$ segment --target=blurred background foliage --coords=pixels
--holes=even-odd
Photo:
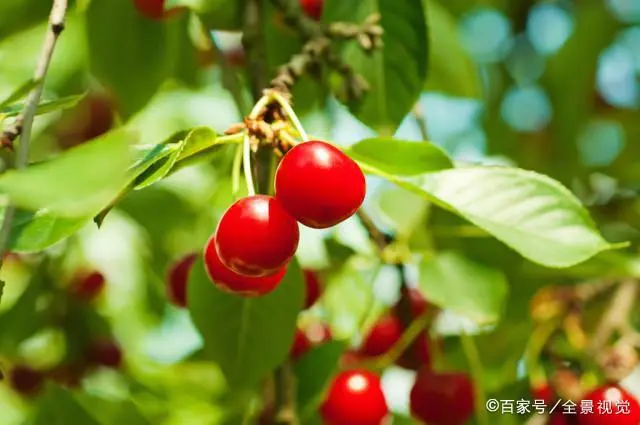
[[[453,368],[468,369],[458,338],[447,338],[464,330],[474,333],[485,372],[487,391],[512,399],[531,398],[521,358],[534,325],[529,301],[543,285],[569,285],[592,278],[638,276],[637,252],[640,236],[640,2],[629,0],[446,0],[423,0],[429,42],[428,57],[414,56],[425,49],[420,26],[385,20],[385,10],[399,7],[391,0],[360,2],[325,0],[324,22],[339,19],[358,21],[379,6],[386,32],[383,66],[374,69],[360,52],[344,51],[347,61],[371,79],[372,94],[360,104],[346,106],[330,93],[336,75],[322,75],[323,85],[306,76],[294,88],[294,105],[310,135],[346,146],[377,133],[407,140],[423,141],[423,131],[457,161],[516,166],[545,173],[566,185],[588,206],[605,238],[611,242],[631,241],[626,249],[605,252],[584,264],[567,269],[545,269],[526,260],[453,215],[431,207],[424,199],[371,177],[365,207],[381,228],[397,234],[418,256],[447,250],[446,262],[472,261],[472,271],[453,266],[461,275],[451,277],[483,286],[481,293],[460,293],[463,302],[441,316],[436,331],[445,336],[447,363]],[[0,307],[0,368],[23,362],[40,369],[60,364],[84,333],[113,335],[122,347],[126,365],[121,371],[99,370],[82,380],[83,392],[70,393],[54,387],[36,401],[20,397],[6,385],[0,385],[0,424],[239,424],[247,397],[227,389],[219,369],[200,355],[203,342],[188,313],[166,303],[165,284],[168,267],[186,253],[199,252],[231,200],[231,148],[223,147],[215,157],[182,169],[150,187],[128,193],[107,216],[99,230],[92,222],[48,249],[57,261],[34,273],[29,255],[7,261],[1,272],[6,285]],[[129,138],[144,144],[160,143],[179,131],[206,125],[221,133],[248,112],[251,63],[247,63],[241,44],[243,2],[232,0],[169,0],[167,7],[190,6],[198,15],[184,11],[160,23],[140,16],[129,0],[72,0],[66,25],[47,77],[44,98],[51,101],[85,93],[74,107],[42,115],[36,121],[31,160],[42,161],[124,124]],[[321,270],[327,288],[319,305],[301,315],[300,322],[328,322],[336,339],[357,343],[365,330],[383,310],[397,300],[400,281],[394,268],[371,260],[374,248],[355,218],[327,232],[303,230],[298,259],[302,267]],[[0,98],[5,98],[33,75],[51,3],[37,0],[1,0],[0,5]],[[263,42],[270,74],[302,45],[300,39],[271,7],[266,7]],[[55,304],[78,270],[97,269],[107,278],[106,293],[92,309]],[[397,423],[407,423],[407,396],[414,372],[392,367],[382,378]],[[465,311],[464,297],[488,297],[490,332],[478,327],[455,309]],[[36,230],[43,239],[77,229],[57,222]],[[69,322],[57,321],[56,310],[75,311],[78,316]],[[415,267],[409,270],[413,283],[431,290]],[[495,417],[491,423],[523,423],[523,417]],[[78,170],[68,169],[69,179],[82,178]],[[212,48],[208,29],[220,50]],[[309,367],[322,369],[322,360]],[[561,337],[560,346],[572,344]]]

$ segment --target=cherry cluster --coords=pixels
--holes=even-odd
[[[323,141],[308,141],[295,146],[286,153],[276,170],[275,179],[275,196],[261,195],[251,195],[234,202],[223,215],[214,233],[205,246],[204,255],[206,270],[212,281],[222,290],[244,296],[259,296],[273,291],[283,279],[290,261],[296,252],[299,240],[299,223],[315,229],[329,228],[351,217],[362,204],[367,190],[364,175],[356,163],[337,148]]]
[[[116,341],[107,337],[97,337],[91,339],[81,347],[80,353],[72,359],[47,370],[39,370],[25,364],[15,364],[9,374],[9,382],[14,391],[24,396],[31,397],[39,394],[46,380],[50,380],[68,388],[77,388],[86,374],[97,368],[102,367],[116,369],[121,366],[123,359],[122,350]],[[87,273],[82,273],[75,278],[70,288],[70,293],[74,299],[86,304],[92,303],[101,295],[104,290],[106,282],[104,277],[99,271],[92,271]]]

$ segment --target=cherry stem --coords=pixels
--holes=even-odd
[[[560,321],[554,320],[535,328],[525,348],[524,358],[531,385],[533,387],[537,387],[544,375],[543,368],[538,365],[539,358],[549,340],[560,325]]]
[[[237,146],[232,166],[232,195],[235,199],[238,195],[240,186],[240,177],[242,165],[243,151],[244,145],[242,144]]]
[[[300,121],[288,100],[284,98],[281,94],[274,90],[271,95],[275,101],[279,104],[286,114],[300,136],[304,141],[308,141],[308,136],[303,127]]]
[[[251,168],[251,150],[250,137],[248,133],[249,132],[245,132],[243,146],[243,166],[245,178],[246,183],[249,196],[254,196],[256,193],[255,184],[254,186],[253,176]]]
[[[486,394],[483,381],[483,375],[484,375],[482,363],[478,350],[472,336],[463,331],[460,335],[461,344],[467,360],[474,383],[475,399],[474,405],[477,423],[480,425],[490,425],[485,407],[486,401]]]
[[[377,357],[373,360],[372,364],[375,369],[384,369],[394,364],[402,355],[427,328],[431,320],[431,316],[430,312],[426,311],[416,318],[406,329],[397,343],[392,346],[385,354]]]

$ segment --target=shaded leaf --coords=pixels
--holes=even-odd
[[[427,18],[430,44],[429,55],[429,71],[425,86],[426,90],[442,92],[456,96],[471,98],[480,98],[483,90],[478,70],[473,60],[464,47],[462,43],[456,18],[437,0],[424,0],[425,10]]]
[[[64,239],[78,231],[90,221],[92,217],[66,218],[62,218],[53,216],[48,212],[43,210],[36,212],[21,210],[17,210],[14,217],[9,242],[8,249],[17,252],[35,252],[43,250],[52,245]],[[5,208],[0,208],[0,223],[4,220]]]
[[[387,135],[393,134],[405,116],[411,109],[417,100],[423,88],[427,75],[428,43],[424,9],[421,0],[372,0],[364,2],[360,0],[326,0],[325,5],[325,19],[361,22],[372,14],[378,13],[382,16],[381,25],[384,30],[383,40],[384,46],[370,54],[365,53],[357,43],[351,43],[345,48],[343,59],[365,78],[371,88],[360,100],[349,102],[349,108],[362,122],[377,130],[380,134]]]
[[[14,90],[10,95],[0,102],[0,108],[3,108],[16,102],[22,99],[27,96],[30,91],[37,85],[37,81],[33,79],[29,79],[24,83]]]
[[[483,324],[496,322],[503,311],[508,289],[508,285],[504,276],[501,272],[473,262],[454,252],[448,251],[423,260],[420,264],[420,285],[426,298],[433,303],[439,306],[467,316],[477,322]]]
[[[338,362],[341,355],[345,350],[348,345],[342,341],[332,341],[315,347],[302,357],[298,361],[295,365],[294,370],[298,383],[297,390],[297,400],[302,419],[303,420],[314,413],[322,398],[323,392],[331,377],[338,368]]]
[[[238,296],[223,292],[213,285],[206,274],[201,258],[194,265],[190,275],[188,293],[188,300],[190,313],[196,327],[203,336],[206,353],[211,360],[219,364],[230,386],[235,387],[248,387],[254,385],[287,357],[292,343],[298,314],[302,309],[304,293],[300,268],[294,260],[290,265],[287,274],[277,289],[265,296],[252,298]]]
[[[48,387],[47,393],[40,402],[34,419],[31,425],[68,425],[74,423],[86,425],[101,425],[101,423],[95,418],[80,404],[75,399],[72,394],[58,387],[52,385]]]
[[[145,106],[171,72],[172,68],[170,61],[172,55],[167,55],[165,50],[169,39],[166,22],[150,20],[137,11],[130,0],[111,0],[109,1],[92,1],[86,11],[88,47],[91,71],[104,85],[115,93],[123,114],[127,118]],[[117,24],[117,31],[113,26]]]
[[[52,215],[76,218],[96,213],[113,199],[125,184],[126,170],[130,162],[129,153],[130,134],[122,131],[116,131],[67,151],[54,159],[33,165],[25,169],[5,172],[0,178],[0,191],[8,196],[15,205],[32,210],[47,209]]]

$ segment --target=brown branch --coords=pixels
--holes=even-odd
[[[14,164],[15,169],[22,169],[28,165],[30,140],[33,122],[42,93],[45,79],[58,38],[64,29],[64,25],[67,8],[67,0],[54,0],[49,19],[49,25],[34,75],[34,79],[37,83],[29,94],[23,110],[16,119],[12,127],[3,133],[1,145],[11,145],[16,138],[20,135],[20,142],[17,149]],[[10,205],[6,209],[4,218],[0,232],[0,266],[8,245],[13,220],[16,211],[14,206]]]
[[[248,0],[245,9],[245,18],[242,42],[246,55],[251,77],[251,89],[252,95],[255,101],[262,95],[262,91],[267,85],[268,67],[264,42],[263,20],[261,19],[263,6],[261,0]]]
[[[271,0],[272,4],[283,13],[285,22],[295,29],[306,42],[300,54],[294,55],[288,63],[279,68],[277,76],[271,81],[271,87],[285,93],[289,92],[294,83],[309,69],[318,68],[324,64],[340,73],[345,81],[344,88],[341,94],[348,99],[357,99],[370,89],[367,81],[353,70],[332,48],[332,41],[337,40],[356,40],[365,52],[370,53],[382,47],[383,28],[379,25],[381,17],[379,14],[373,14],[368,17],[360,24],[345,22],[335,22],[327,27],[309,18],[303,13],[297,0]]]

